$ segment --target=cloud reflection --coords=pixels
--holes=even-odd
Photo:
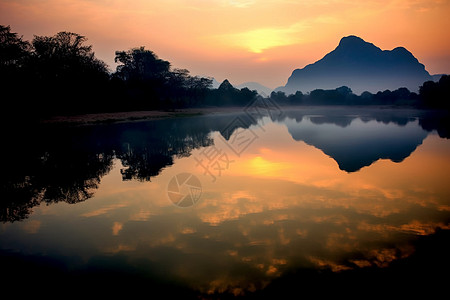
[[[26,232],[33,232],[38,238],[51,236],[59,237],[55,252],[64,251],[65,255],[83,255],[87,257],[121,255],[126,258],[126,263],[137,268],[148,265],[148,271],[183,283],[196,290],[209,294],[224,292],[239,295],[262,289],[275,279],[295,268],[309,268],[336,272],[369,267],[385,268],[398,260],[411,256],[415,250],[411,242],[419,236],[434,234],[436,228],[449,229],[448,217],[450,194],[446,177],[450,164],[450,143],[434,134],[429,134],[411,155],[397,163],[387,159],[381,159],[357,172],[349,173],[341,170],[335,160],[313,146],[293,138],[286,123],[264,121],[264,131],[258,132],[258,137],[214,183],[197,166],[193,156],[202,149],[192,150],[192,156],[180,156],[150,181],[123,181],[120,171],[122,166],[116,161],[110,173],[104,176],[93,199],[76,205],[68,212],[57,206],[37,207]],[[202,199],[194,206],[182,209],[172,204],[167,194],[167,185],[173,175],[189,171],[202,181]],[[19,240],[21,235],[12,229],[15,224],[2,228],[4,234]],[[369,124],[374,132],[378,126],[383,133],[389,124],[374,122]],[[415,122],[409,126],[399,127],[411,132],[420,126]],[[70,230],[60,224],[68,223],[78,234],[67,234]],[[35,243],[35,250],[45,252],[46,245]],[[220,146],[220,138],[212,133],[215,145]],[[321,125],[308,123],[312,127]]]

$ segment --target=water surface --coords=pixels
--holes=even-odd
[[[4,168],[6,176],[1,206],[0,248],[7,272],[19,273],[24,283],[40,276],[75,279],[86,278],[119,278],[124,274],[148,286],[152,284],[172,290],[181,289],[185,295],[245,295],[263,293],[286,282],[305,289],[328,284],[319,274],[346,274],[368,270],[386,270],[416,255],[418,239],[449,229],[450,193],[447,174],[450,167],[450,142],[422,111],[413,110],[335,108],[309,108],[284,111],[252,111],[140,122],[81,126],[46,126],[14,136],[5,151]],[[306,270],[303,278],[293,275]]]

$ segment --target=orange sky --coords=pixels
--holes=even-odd
[[[60,31],[69,31],[85,35],[94,47],[97,57],[105,61],[114,71],[114,52],[144,45],[177,68],[188,68],[192,74],[212,76],[221,81],[227,78],[234,84],[255,80],[271,88],[284,85],[293,70],[302,67],[319,59],[335,48],[342,37],[352,34],[357,35],[383,49],[392,49],[398,46],[405,46],[423,63],[431,74],[450,73],[450,17],[450,0],[368,0],[364,1],[334,0],[168,0],[161,1],[145,0],[126,1],[114,0],[0,0],[0,25],[11,25],[12,29],[29,40],[35,35],[53,35]]]

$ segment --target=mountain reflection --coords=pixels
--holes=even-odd
[[[173,164],[174,159],[189,156],[194,149],[213,145],[210,132],[219,132],[228,140],[237,126],[247,128],[262,119],[262,114],[256,117],[242,113],[238,114],[222,114],[198,117],[159,120],[146,122],[135,122],[104,125],[78,126],[63,126],[45,125],[20,131],[10,130],[6,135],[9,147],[3,147],[4,167],[2,186],[4,200],[1,205],[1,220],[6,223],[29,217],[33,207],[42,203],[55,203],[59,202],[76,203],[84,201],[93,196],[102,177],[110,172],[115,158],[119,159],[123,166],[121,172],[123,180],[149,181],[154,177],[159,175],[162,169]],[[319,149],[336,161],[340,169],[349,172],[355,172],[380,159],[389,159],[395,162],[401,162],[417,148],[431,130],[437,130],[442,138],[448,136],[448,122],[446,117],[414,110],[339,108],[317,108],[287,110],[276,115],[270,114],[270,119],[286,126],[293,139],[297,141],[302,141]],[[229,131],[223,131],[231,125],[235,126]]]
[[[340,169],[349,172],[355,172],[367,166],[380,159],[389,159],[395,162],[401,162],[411,154],[423,141],[431,130],[437,130],[441,137],[450,137],[447,132],[449,127],[448,120],[446,113],[438,112],[433,113],[415,110],[381,109],[370,110],[351,107],[328,109],[318,108],[307,110],[295,110],[287,112],[281,121],[285,123],[290,133],[295,140],[307,143],[321,150],[335,160],[338,164]]]
[[[349,172],[354,172],[359,170],[363,167],[368,166],[380,159],[389,159],[395,162],[401,162],[411,154],[422,142],[429,133],[417,126],[417,122],[412,122],[402,127],[391,123],[380,127],[376,121],[368,121],[364,122],[360,119],[348,120],[350,119],[338,120],[338,124],[348,124],[343,128],[339,126],[327,126],[327,124],[336,124],[336,120],[330,120],[322,117],[319,126],[315,118],[304,120],[299,124],[287,121],[285,122],[293,138],[298,141],[303,141],[320,149],[326,154],[333,158],[338,164],[340,169]]]
[[[128,292],[151,288],[159,291],[191,296],[197,299],[241,295],[276,297],[281,290],[315,292],[324,286],[351,290],[353,282],[373,289],[371,278],[381,285],[399,278],[409,278],[419,285],[426,279],[430,283],[443,281],[435,267],[446,262],[449,231],[450,194],[446,175],[450,166],[450,142],[433,132],[438,122],[430,123],[422,112],[402,110],[394,111],[310,108],[252,118],[244,113],[226,114],[137,122],[84,126],[44,126],[5,136],[9,146],[3,147],[4,175],[1,207],[3,223],[0,227],[0,258],[5,271],[12,278],[27,278],[26,283],[62,282],[67,286],[80,283],[104,284],[105,289],[114,294],[117,286]],[[189,173],[201,180],[202,198],[192,207],[177,208],[168,197],[168,183],[179,173]],[[200,154],[215,149],[227,151],[233,163],[212,181],[196,161]],[[234,140],[239,125],[253,132],[255,139],[241,152],[234,154],[224,145]],[[64,203],[79,203],[69,207]]]

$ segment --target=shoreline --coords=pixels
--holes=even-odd
[[[108,123],[129,122],[138,121],[159,120],[157,119],[174,118],[187,117],[213,114],[232,113],[243,111],[244,107],[210,107],[206,108],[193,108],[177,109],[169,111],[156,110],[148,111],[134,111],[122,112],[100,113],[83,114],[68,116],[56,116],[41,120],[41,124],[63,124],[84,125],[88,125]]]

